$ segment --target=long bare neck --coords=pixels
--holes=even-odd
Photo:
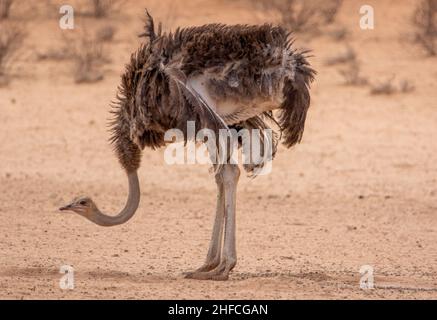
[[[140,192],[138,176],[136,170],[127,174],[129,183],[129,193],[127,201],[125,206],[121,212],[114,216],[110,216],[103,213],[98,209],[96,208],[95,214],[88,219],[101,226],[113,226],[122,224],[128,221],[135,213],[139,205],[140,197]]]

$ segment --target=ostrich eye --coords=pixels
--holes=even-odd
[[[81,205],[85,205],[88,203],[84,200],[83,200],[78,203]]]

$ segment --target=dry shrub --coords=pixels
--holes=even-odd
[[[38,60],[53,60],[58,61],[72,59],[74,56],[74,40],[70,38],[63,34],[62,42],[55,45],[55,46],[48,49],[43,52],[37,52],[36,55]]]
[[[437,0],[422,0],[415,11],[413,21],[416,27],[415,41],[422,45],[422,46],[426,51],[429,55],[433,56],[437,55],[437,44],[436,46],[437,38]]]
[[[342,4],[343,0],[332,0],[328,1],[324,1],[320,8],[320,14],[324,19],[324,23],[327,24],[331,24],[334,22],[340,8]]]
[[[107,61],[106,56],[105,58],[103,43],[84,34],[81,38],[73,43],[72,50],[72,54],[74,62],[74,78],[76,83],[90,83],[99,81],[103,79],[102,67]]]
[[[408,80],[404,80],[406,79],[402,80],[401,81],[399,86],[400,88],[400,92],[402,93],[406,93],[413,92],[415,90],[415,86]]]
[[[38,52],[37,55],[37,59],[40,60],[53,60],[58,61],[70,59],[72,58],[72,54],[69,50],[69,46],[60,46],[62,47],[56,46],[58,47],[48,49],[44,52]]]
[[[369,83],[368,79],[361,75],[361,65],[357,58],[357,55],[352,47],[348,46],[345,51],[333,57],[326,59],[325,64],[328,65],[344,64],[344,67],[338,70],[344,80],[344,85],[359,86],[370,85],[370,93],[373,95],[390,95],[396,93],[408,93],[414,91],[415,87],[407,80],[400,81],[399,86],[395,87],[393,83],[394,76],[384,81],[373,84]]]
[[[349,33],[347,29],[344,27],[338,27],[327,31],[327,36],[328,36],[333,39],[333,40],[338,42],[346,39]]]
[[[415,89],[414,85],[413,85],[407,80],[401,80],[399,84],[399,87],[396,87],[393,83],[394,76],[382,82],[375,84],[371,86],[370,93],[373,95],[389,95],[397,93],[408,93],[414,91]]]
[[[368,82],[367,78],[362,77],[361,74],[361,70],[360,63],[356,60],[355,60],[350,63],[349,63],[347,67],[339,70],[340,74],[343,76],[344,80],[344,84],[347,85],[360,86],[368,84]]]
[[[345,66],[338,70],[344,80],[344,84],[347,85],[360,86],[368,84],[368,79],[363,77],[361,74],[361,67],[360,63],[357,58],[357,55],[355,51],[352,47],[348,45],[344,51],[340,53],[325,60],[325,65],[331,66],[341,64]]]
[[[371,86],[370,93],[373,95],[390,95],[396,92],[396,90],[392,82],[393,82],[393,78],[390,78],[385,81],[375,84]]]
[[[13,0],[0,0],[0,20],[6,19],[9,17],[10,11],[11,5],[12,7]]]
[[[338,55],[332,56],[330,57],[325,60],[325,65],[330,66],[334,65],[347,63],[356,61],[357,57],[355,50],[351,47],[349,46],[348,45],[344,51],[337,54]]]
[[[22,44],[25,37],[24,30],[16,24],[4,23],[0,23],[0,84],[7,84],[9,81],[9,74],[12,64],[16,62],[17,58],[17,54]]]
[[[99,81],[103,79],[103,66],[109,62],[107,51],[105,45],[105,39],[108,40],[109,35],[102,35],[99,30],[94,33],[83,30],[70,36],[64,35],[61,44],[42,53],[37,53],[37,58],[40,60],[53,60],[57,61],[62,60],[71,60],[73,63],[73,69],[74,81],[77,83],[91,83]]]
[[[116,28],[110,25],[106,25],[108,26],[101,27],[101,28],[97,30],[95,39],[100,42],[109,42],[113,40],[116,30]]]
[[[308,1],[302,0],[257,0],[253,2],[264,10],[272,11],[279,16],[279,23],[291,31],[296,32],[314,33],[319,32],[321,27],[325,25],[330,24],[334,21],[343,0],[327,0],[323,1],[317,0]]]
[[[92,13],[95,18],[103,18],[108,16],[119,8],[122,3],[122,1],[118,0],[93,0],[91,1],[92,5]]]

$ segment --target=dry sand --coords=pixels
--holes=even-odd
[[[126,195],[126,179],[109,146],[106,126],[109,102],[113,99],[124,64],[138,43],[143,8],[149,4],[156,17],[173,21],[173,25],[193,25],[211,22],[252,23],[259,21],[262,13],[254,13],[238,2],[193,0],[175,4],[179,12],[165,13],[169,2],[128,1],[125,10],[110,20],[119,29],[109,51],[111,62],[105,66],[105,80],[94,84],[75,85],[71,73],[71,63],[67,61],[37,61],[35,53],[60,44],[62,35],[55,18],[36,17],[27,23],[29,33],[19,67],[19,74],[7,88],[0,88],[0,290],[0,299],[126,298],[131,299],[234,299],[335,299],[399,299],[437,299],[437,160],[436,59],[426,57],[420,49],[406,40],[411,30],[409,21],[414,1],[366,1],[375,6],[376,28],[373,32],[358,29],[360,1],[346,1],[338,19],[352,33],[348,41],[358,53],[364,75],[374,82],[396,75],[396,80],[406,78],[415,83],[416,89],[413,93],[384,96],[371,96],[368,87],[344,87],[337,68],[323,66],[323,60],[344,48],[344,42],[334,42],[325,36],[298,41],[299,45],[312,48],[315,55],[311,60],[319,74],[312,88],[313,101],[303,142],[292,150],[280,148],[271,174],[251,180],[243,176],[240,180],[237,207],[237,231],[238,263],[228,282],[185,280],[182,273],[200,266],[206,254],[215,210],[215,183],[206,165],[167,166],[162,151],[145,150],[141,171],[142,202],[136,216],[125,225],[108,229],[96,226],[78,216],[61,214],[56,209],[79,194],[90,194],[105,211],[115,212],[122,206]],[[362,265],[372,265],[375,276],[375,290],[361,290],[359,269]],[[61,265],[72,265],[75,270],[75,290],[60,290]],[[92,19],[87,19],[87,26],[94,27]]]

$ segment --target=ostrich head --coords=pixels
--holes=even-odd
[[[138,177],[136,171],[128,173],[129,185],[129,192],[127,201],[125,207],[116,215],[107,215],[101,212],[91,198],[87,197],[80,197],[76,198],[69,204],[58,209],[61,211],[71,211],[76,213],[94,223],[101,226],[115,226],[126,222],[134,215],[138,207],[140,199],[140,193]]]
[[[95,204],[91,198],[87,197],[80,197],[76,198],[69,204],[58,209],[61,211],[72,211],[92,221],[92,217],[96,215],[98,211],[98,210]]]

